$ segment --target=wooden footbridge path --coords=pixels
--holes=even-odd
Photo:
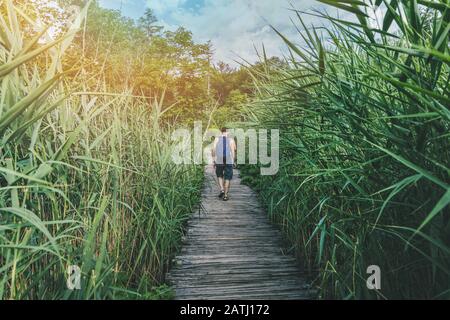
[[[175,258],[171,271],[167,274],[167,279],[174,289],[176,299],[212,300],[263,299],[307,299],[311,296],[307,280],[295,258],[284,254],[281,234],[271,223],[258,202],[256,194],[247,186],[241,184],[237,169],[233,178],[229,201],[225,202],[218,198],[218,191],[213,168],[210,164],[206,169],[206,179],[202,196],[202,212],[192,217],[188,224],[187,235],[181,253]]]

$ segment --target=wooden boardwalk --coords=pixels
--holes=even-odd
[[[247,186],[241,184],[237,170],[233,179],[229,202],[224,202],[219,199],[213,168],[210,164],[206,169],[206,179],[202,196],[203,212],[192,217],[188,224],[188,230],[184,245],[180,253],[175,259],[173,266],[166,278],[175,290],[176,299],[212,300],[225,299],[306,299],[310,297],[308,284],[297,262],[293,257],[283,254],[282,238],[278,230],[271,224],[259,203],[256,194]]]

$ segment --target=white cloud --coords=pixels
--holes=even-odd
[[[186,0],[148,0],[147,2],[149,6],[150,7],[154,10],[156,14],[165,14],[168,12],[176,10],[186,2]]]
[[[162,24],[172,30],[179,26],[183,26],[192,31],[196,40],[204,42],[211,39],[215,50],[215,60],[221,60],[233,64],[233,60],[242,58],[254,63],[257,58],[254,47],[261,48],[263,43],[268,55],[281,55],[285,49],[285,45],[270,27],[271,24],[280,31],[295,40],[300,38],[291,22],[289,17],[295,17],[295,13],[291,11],[291,7],[288,1],[258,0],[206,0],[201,8],[194,10],[189,10],[182,7],[186,0],[148,0],[148,4],[160,18]],[[322,7],[316,0],[304,0],[295,6],[298,10],[308,10],[312,7]],[[311,24],[314,18],[305,14],[304,19]]]

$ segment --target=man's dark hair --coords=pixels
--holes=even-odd
[[[226,127],[222,127],[221,130],[222,134],[223,133],[227,132],[228,129]]]

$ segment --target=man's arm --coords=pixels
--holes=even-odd
[[[237,147],[234,139],[232,139],[231,142],[231,150],[234,164],[236,165],[237,159]]]

